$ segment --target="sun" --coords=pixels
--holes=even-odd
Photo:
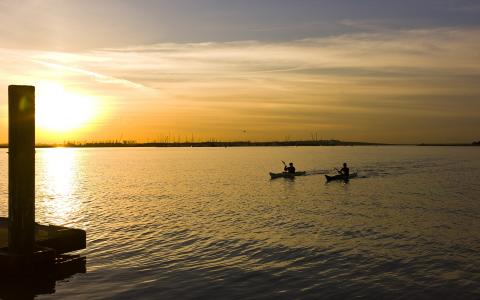
[[[36,93],[36,124],[42,129],[50,131],[62,132],[69,131],[85,127],[87,123],[93,119],[95,115],[95,102],[93,97],[83,95],[66,90],[62,85],[49,82],[38,85]]]

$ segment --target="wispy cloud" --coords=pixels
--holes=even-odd
[[[54,70],[58,70],[64,72],[76,73],[82,75],[88,76],[93,78],[99,82],[104,83],[125,85],[125,86],[133,88],[147,88],[144,86],[127,80],[104,75],[83,69],[69,66],[57,63],[51,63],[46,61],[36,60],[34,58],[33,62],[40,64]]]
[[[138,139],[157,136],[169,131],[185,134],[195,133],[198,137],[241,138],[240,128],[249,130],[252,139],[271,139],[282,138],[286,135],[307,138],[312,131],[322,130],[325,136],[347,139],[363,139],[385,141],[419,141],[429,139],[472,139],[474,134],[468,128],[480,125],[479,81],[480,77],[480,29],[437,28],[409,30],[374,30],[369,33],[360,33],[275,43],[255,41],[193,43],[165,43],[117,48],[108,48],[76,53],[0,49],[1,61],[0,82],[34,82],[39,78],[61,82],[66,85],[82,89],[108,99],[110,106],[115,108],[115,117],[124,121],[97,129],[106,137],[110,131],[122,132]],[[442,128],[446,122],[451,122],[447,130]],[[422,125],[422,131],[415,130]]]

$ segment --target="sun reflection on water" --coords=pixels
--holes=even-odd
[[[50,223],[61,224],[67,224],[72,221],[73,216],[79,208],[79,203],[77,200],[77,171],[78,149],[57,148],[55,149],[43,149],[37,151],[39,167],[37,170],[38,187],[37,192],[37,207]]]

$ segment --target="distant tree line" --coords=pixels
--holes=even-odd
[[[265,141],[261,142],[243,141],[218,141],[214,140],[201,142],[182,141],[170,142],[152,142],[138,143],[132,140],[121,140],[123,141],[114,140],[112,141],[80,142],[76,141],[66,141],[62,146],[67,147],[237,147],[260,146],[344,146],[367,145],[382,145],[377,143],[355,142],[335,140],[310,140],[288,141]]]
[[[328,140],[313,140],[283,141],[222,141],[214,140],[199,142],[187,141],[155,142],[145,142],[141,143],[134,140],[117,140],[95,141],[66,141],[62,144],[37,144],[36,148],[67,147],[151,147],[241,147],[264,146],[363,146],[394,145],[394,144],[371,143],[363,142],[342,141],[333,139]],[[460,144],[417,144],[417,146],[480,146],[480,141],[475,141],[469,144],[468,143]],[[7,148],[9,144],[0,144],[0,148]]]

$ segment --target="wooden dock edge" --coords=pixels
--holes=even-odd
[[[35,222],[35,232],[43,233],[35,236],[35,247],[33,252],[29,254],[22,254],[14,253],[5,245],[0,248],[0,272],[4,271],[27,272],[44,270],[54,268],[55,263],[62,254],[75,251],[81,250],[86,248],[86,231],[78,229],[52,225],[42,225]],[[8,230],[8,218],[0,217],[0,230]]]

